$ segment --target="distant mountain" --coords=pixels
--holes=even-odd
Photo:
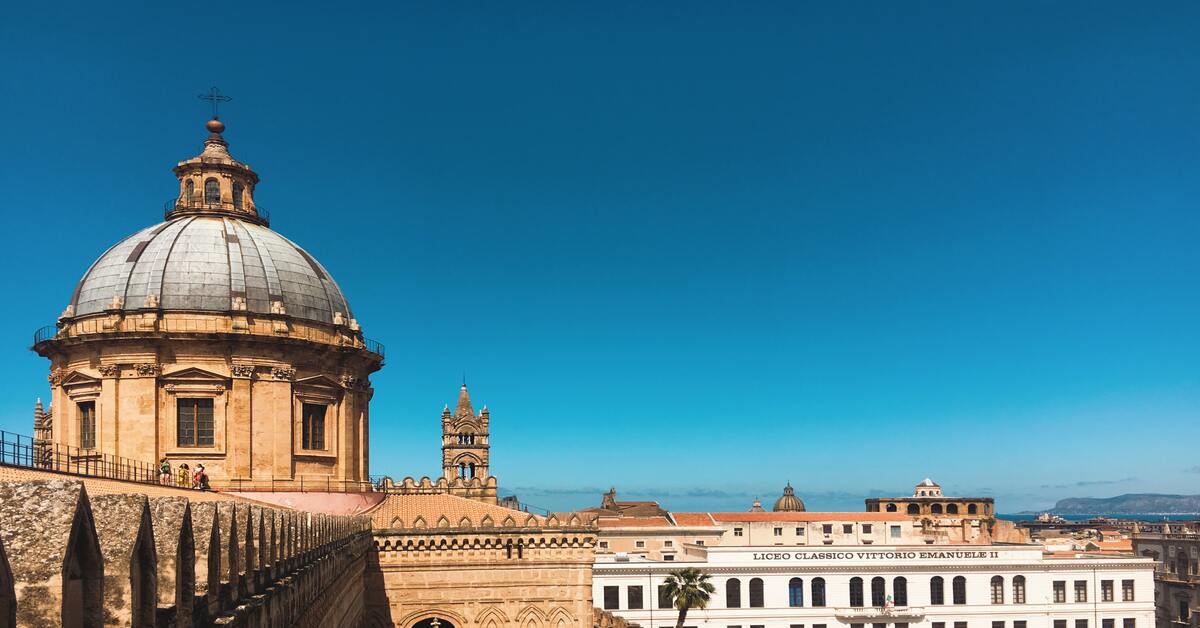
[[[1050,512],[1057,514],[1190,514],[1200,513],[1200,495],[1140,494],[1126,494],[1118,496],[1105,498],[1067,498],[1059,500]]]

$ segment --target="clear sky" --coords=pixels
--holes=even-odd
[[[859,509],[868,494],[904,494],[927,475],[955,494],[993,494],[1001,512],[1043,507],[1062,497],[1146,491],[1200,493],[1200,456],[1194,446],[1200,409],[1200,253],[1200,2],[1053,2],[555,2],[540,3],[142,3],[134,10],[112,3],[14,3],[0,22],[3,216],[7,222],[5,304],[0,310],[0,429],[29,434],[34,398],[47,395],[46,361],[28,351],[34,329],[52,323],[87,266],[115,241],[161,219],[162,204],[178,190],[170,167],[199,152],[207,109],[195,96],[216,84],[235,99],[222,111],[232,152],[263,176],[256,199],[272,211],[272,227],[305,247],[335,275],[368,335],[387,344],[387,366],[373,378],[371,473],[437,475],[440,409],[454,401],[464,370],[476,404],[493,410],[493,467],[503,486],[537,507],[566,508],[595,504],[611,484],[627,498],[658,498],[671,508],[746,509],[755,495],[772,501],[789,479],[812,509]]]

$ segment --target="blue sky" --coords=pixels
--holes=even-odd
[[[366,333],[388,345],[387,366],[373,378],[372,472],[414,476],[437,473],[439,414],[465,371],[476,403],[493,410],[493,468],[504,486],[538,507],[590,506],[610,484],[629,497],[660,498],[671,508],[745,509],[756,494],[772,500],[789,479],[813,509],[861,509],[866,494],[902,494],[927,475],[955,494],[994,494],[1002,512],[1047,506],[1060,497],[1142,491],[1200,493],[1200,458],[1178,439],[1193,437],[1200,404],[1197,243],[1200,239],[1200,4],[1185,2],[646,3],[642,2],[287,4],[209,2],[136,7],[23,3],[8,8],[0,32],[5,153],[0,174],[9,239],[2,251],[8,299],[0,314],[0,428],[29,434],[33,400],[46,394],[46,362],[27,350],[33,330],[54,321],[86,267],[111,243],[161,218],[161,206],[177,189],[170,167],[199,151],[207,110],[195,95],[216,84],[236,99],[222,111],[232,152],[262,174],[257,200],[272,211],[272,227],[306,247],[337,277]]]

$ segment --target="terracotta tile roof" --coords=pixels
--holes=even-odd
[[[598,521],[599,527],[604,528],[627,527],[664,527],[674,525],[665,517],[601,517]]]
[[[708,514],[715,520],[719,522],[731,522],[780,521],[803,522],[823,521],[842,522],[909,521],[911,517],[898,513],[852,512],[714,512]],[[680,515],[705,514],[703,513],[680,513],[675,515],[677,520]]]
[[[390,494],[380,504],[366,513],[372,517],[373,525],[380,529],[403,527],[413,527],[419,516],[426,527],[478,527],[486,515],[495,527],[502,527],[505,520],[511,516],[515,527],[523,527],[531,518],[535,525],[543,525],[546,518],[449,494],[419,495],[402,495]],[[438,525],[443,516],[447,521]]]
[[[672,513],[672,516],[678,525],[683,526],[715,526],[716,522],[712,518],[709,513],[702,512],[696,513],[688,513]]]
[[[1099,541],[1097,544],[1100,549],[1104,551],[1129,552],[1133,552],[1132,539],[1121,539],[1123,540],[1103,541]]]

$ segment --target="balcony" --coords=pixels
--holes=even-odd
[[[239,217],[268,227],[270,223],[270,212],[260,206],[240,202],[236,204],[229,201],[209,201],[199,198],[191,199],[175,198],[167,200],[164,204],[164,217],[168,220],[178,216],[206,213],[213,214],[222,214]]]
[[[866,607],[843,607],[834,609],[834,616],[840,619],[850,620],[854,623],[915,623],[923,620],[925,616],[925,607],[896,606],[890,607],[880,607],[868,606]]]

